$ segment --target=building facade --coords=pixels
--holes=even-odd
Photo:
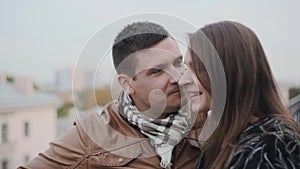
[[[29,161],[33,157],[37,156],[39,152],[46,149],[50,141],[56,138],[57,107],[61,104],[58,98],[52,95],[43,93],[39,93],[32,90],[24,91],[13,84],[2,82],[0,85],[0,136],[1,134],[0,143],[0,169],[9,169],[14,168]],[[28,86],[25,83],[26,89]],[[31,83],[27,81],[26,83]]]

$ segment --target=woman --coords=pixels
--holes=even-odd
[[[200,148],[202,146],[199,142],[199,137],[210,109],[211,103],[211,97],[210,82],[208,76],[205,72],[199,73],[199,81],[197,78],[191,70],[187,68],[185,74],[185,76],[182,76],[179,83],[181,83],[184,85],[185,93],[187,93],[190,97],[191,103],[191,108],[192,112],[196,112],[197,114],[197,119],[196,119],[192,129],[189,134],[189,140],[192,145]],[[193,66],[192,59],[190,54],[187,54],[184,61],[187,66],[191,68]]]
[[[208,25],[202,28],[197,32],[189,34],[189,38],[190,48],[186,58],[191,58],[192,62],[191,68],[196,74],[199,79],[210,79],[211,85],[207,86],[208,90],[214,93],[213,86],[217,84],[211,80],[215,79],[214,75],[220,72],[212,62],[214,49],[219,55],[219,58],[223,66],[224,74],[226,78],[226,91],[224,107],[221,118],[216,128],[202,146],[203,152],[196,164],[196,168],[214,169],[227,168],[300,168],[300,129],[290,116],[288,111],[280,99],[266,56],[260,43],[257,37],[253,31],[241,24],[229,21],[225,21]],[[189,73],[185,73],[183,78],[181,79],[180,84],[189,88],[191,82],[188,82]],[[212,93],[212,105],[220,102],[215,101],[216,97]],[[221,109],[212,110],[211,115],[218,113]],[[209,47],[211,44],[214,48]]]

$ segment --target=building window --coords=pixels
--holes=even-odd
[[[2,169],[8,169],[8,161],[7,160],[3,160],[2,163]]]
[[[30,125],[29,122],[25,122],[24,125],[24,136],[27,137],[29,136],[30,132],[30,127],[29,129]]]
[[[1,133],[2,143],[6,143],[8,140],[8,125],[6,124],[2,124],[1,129]]]

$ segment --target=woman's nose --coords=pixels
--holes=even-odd
[[[190,69],[186,69],[183,73],[179,80],[178,84],[184,86],[189,84],[193,84],[193,73]]]

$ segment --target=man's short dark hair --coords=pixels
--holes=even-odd
[[[136,22],[126,26],[117,36],[114,41],[114,43],[112,51],[114,66],[118,73],[125,73],[131,76],[133,76],[135,72],[134,71],[136,60],[133,56],[126,59],[127,57],[137,51],[149,48],[154,45],[158,43],[168,37],[169,37],[169,34],[165,28],[155,23],[144,21],[146,22]],[[127,63],[122,63],[124,61]]]

